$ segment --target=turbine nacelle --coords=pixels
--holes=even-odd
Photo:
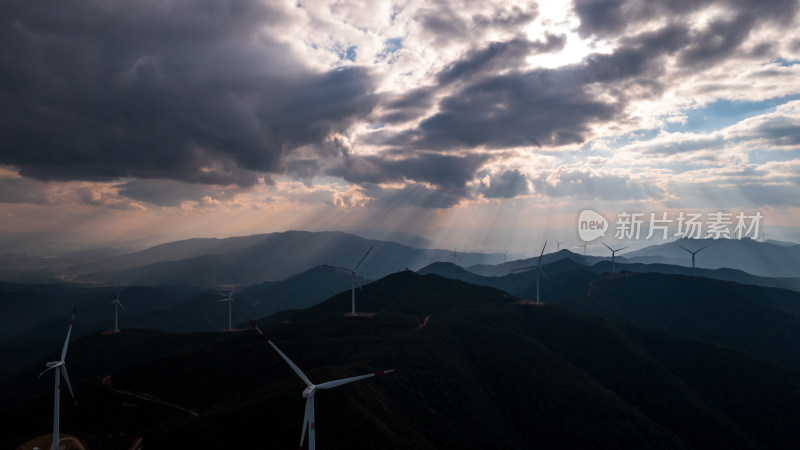
[[[305,398],[309,398],[313,397],[315,393],[317,388],[315,385],[311,385],[304,389],[302,393],[302,397]]]

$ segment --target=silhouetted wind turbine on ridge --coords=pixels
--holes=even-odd
[[[615,253],[618,251],[624,250],[624,249],[628,248],[628,246],[620,248],[615,250],[610,247],[603,242],[600,242],[605,246],[612,252],[612,274],[616,273],[615,272]]]
[[[539,278],[540,271],[546,278],[550,279],[541,267],[541,263],[544,251],[546,247],[547,242],[546,240],[543,247],[536,265],[534,266],[530,266],[514,269],[512,271],[524,270],[533,268],[536,269],[536,303],[538,304],[540,301]]]
[[[351,279],[351,317],[356,317],[357,316],[355,308],[355,293],[356,275],[356,271],[366,258],[371,251],[373,250],[374,246],[371,246],[364,255],[358,263],[353,269],[329,265],[326,264],[326,267],[332,268],[350,273],[352,278]]]
[[[118,281],[118,287],[117,296],[115,300],[110,303],[115,305],[115,323],[114,332],[119,332],[118,321],[118,310],[121,306],[124,311],[125,309],[120,300],[119,283]]]
[[[707,247],[708,247],[708,245],[704,246],[697,250],[693,252],[684,247],[680,245],[678,246],[691,254],[692,266],[692,276],[695,277],[695,255]]]
[[[236,284],[235,283],[228,297],[227,298],[218,300],[220,302],[227,302],[228,304],[228,326],[227,330],[232,332],[232,304],[233,300],[232,295],[235,290],[236,286]]]

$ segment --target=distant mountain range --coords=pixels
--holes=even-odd
[[[265,255],[291,254],[292,249],[326,246],[327,250],[311,251],[315,258],[330,254],[347,254],[353,266],[371,244],[376,247],[365,262],[366,274],[386,272],[405,266],[402,261],[419,257],[423,251],[394,244],[368,240],[342,233],[288,233],[219,240],[192,240],[167,244],[141,252],[109,259],[97,266],[121,269],[107,274],[109,284],[116,278],[166,283],[148,287],[122,287],[122,300],[128,310],[120,312],[122,328],[139,328],[170,332],[211,331],[220,329],[224,324],[226,305],[215,301],[223,295],[220,289],[208,289],[196,285],[223,287],[233,281],[247,280],[244,261],[267,268],[281,266]],[[116,294],[117,287],[96,287],[64,283],[47,285],[0,283],[0,357],[7,355],[5,368],[0,370],[0,379],[42,354],[31,345],[58,341],[62,332],[61,323],[75,305],[80,309],[81,327],[76,330],[77,336],[113,328],[113,311],[110,302]],[[332,269],[317,265],[280,281],[267,281],[237,288],[233,310],[235,321],[241,322],[253,317],[275,316],[277,324],[293,316],[287,310],[297,311],[311,307],[339,293],[349,303],[350,276]],[[535,274],[531,270],[510,273],[511,269],[536,265],[537,257],[495,265],[473,265],[467,269],[449,262],[435,262],[419,270],[421,274],[434,274],[476,285],[492,287],[528,299],[535,299]],[[658,263],[630,263],[624,261],[661,260],[681,255],[685,264],[691,259],[678,245],[694,248],[710,245],[698,255],[698,263],[713,256],[712,249],[726,249],[727,253],[754,248],[759,256],[771,251],[784,252],[791,256],[797,246],[781,246],[751,241],[676,242],[652,248],[653,256],[618,257],[617,272],[657,273],[689,276],[692,270],[687,266]],[[610,261],[604,258],[580,255],[566,249],[543,256],[543,270],[551,277],[570,271],[576,279],[561,285],[541,277],[541,299],[549,302],[575,294],[568,289],[582,285],[578,281],[591,275],[610,272]],[[800,278],[759,277],[734,269],[714,269],[698,268],[695,273],[700,277],[752,285],[800,291]],[[287,257],[287,263],[278,269],[289,272],[304,266],[307,257]],[[366,294],[369,301],[373,287],[360,276],[357,297]],[[124,269],[129,266],[160,259],[170,254],[189,258],[175,261],[165,261]],[[224,255],[195,256],[205,252],[221,252],[232,250]],[[434,252],[426,250],[426,255],[433,259]],[[448,252],[440,251],[443,258]]]
[[[657,263],[691,265],[691,255],[679,246],[683,246],[692,252],[706,246],[696,257],[697,267],[713,269],[726,268],[737,269],[755,275],[765,277],[800,277],[800,245],[784,243],[777,245],[772,241],[766,242],[758,242],[748,238],[739,240],[721,239],[717,240],[705,239],[683,239],[673,242],[648,247],[624,255],[624,261],[634,263]]]
[[[525,271],[511,272],[512,268],[535,266],[537,257],[526,260],[516,261],[495,266],[480,265],[466,269],[450,263],[434,263],[418,271],[423,274],[431,273],[480,285],[495,287],[516,294],[533,283],[533,269],[528,269],[528,276]],[[586,270],[596,273],[609,273],[612,269],[611,261],[595,257],[585,257],[566,250],[543,256],[542,264],[545,274],[556,274],[564,271],[578,269]],[[757,276],[735,269],[709,269],[697,268],[695,272],[696,276],[740,283],[800,291],[800,278],[778,278]],[[616,272],[656,273],[682,275],[692,275],[691,267],[659,263],[630,263],[620,262],[621,258],[617,258]],[[503,275],[481,275],[494,273]],[[542,284],[547,281],[543,275]]]
[[[368,278],[378,278],[406,268],[420,268],[427,256],[431,261],[452,258],[452,251],[416,249],[392,242],[372,240],[341,232],[320,232],[288,231],[287,232],[222,239],[194,239],[163,244],[143,251],[111,258],[86,265],[75,267],[70,276],[83,281],[111,282],[121,278],[135,284],[192,284],[209,285],[234,283],[246,284],[282,280],[319,265],[328,264],[351,268],[355,266],[370,247],[375,247],[359,272]],[[486,259],[487,255],[470,253],[456,254],[458,263],[474,264]]]
[[[358,272],[363,277],[373,280],[404,269],[416,270],[435,262],[452,262],[482,276],[501,276],[509,274],[512,269],[535,264],[539,257],[503,262],[502,254],[460,253],[449,250],[416,248],[388,241],[369,239],[341,232],[320,232],[289,231],[285,232],[219,239],[191,239],[158,245],[141,251],[106,257],[110,249],[80,254],[90,262],[79,264],[80,256],[73,255],[57,262],[39,257],[33,260],[25,255],[0,255],[0,279],[22,282],[64,282],[115,284],[119,279],[135,285],[195,285],[213,288],[234,283],[245,285],[279,281],[325,264],[352,268],[370,247],[374,248]],[[691,257],[680,245],[693,250],[708,246],[697,255],[697,269],[732,269],[748,273],[733,272],[713,275],[705,271],[703,276],[736,277],[751,275],[770,278],[800,278],[800,245],[757,242],[749,239],[737,240],[683,240],[649,247],[626,254],[617,255],[617,264],[664,264],[672,266],[691,266]],[[566,258],[583,265],[591,266],[610,259],[604,256],[586,256],[566,250],[544,254],[543,263],[547,264]],[[676,269],[627,266],[625,270],[670,271],[677,274]],[[428,243],[412,236],[398,235],[406,242]],[[794,288],[794,282],[775,281],[770,285]]]

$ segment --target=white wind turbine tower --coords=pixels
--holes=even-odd
[[[232,331],[232,325],[231,321],[232,311],[232,303],[234,299],[232,297],[234,290],[235,292],[236,285],[235,283],[228,297],[224,299],[218,300],[220,302],[227,302],[228,304],[228,326],[227,331]]]
[[[610,247],[603,242],[600,242],[605,246],[612,252],[612,274],[616,273],[615,272],[615,253],[618,251],[624,250],[624,249],[628,248],[628,246],[620,248],[615,250]]]
[[[679,247],[690,253],[692,257],[692,276],[695,277],[695,255],[705,248],[709,246],[708,245],[704,246],[697,250],[693,252],[684,247],[680,245],[679,246]]]
[[[329,389],[346,384],[375,376],[387,374],[395,371],[397,369],[391,369],[354,377],[346,378],[327,382],[316,385],[312,383],[302,371],[265,335],[255,323],[251,320],[251,324],[268,344],[272,347],[302,380],[308,386],[302,391],[302,396],[307,399],[306,403],[300,444],[299,448],[302,450],[307,428],[309,439],[309,450],[315,450],[315,429],[316,427],[314,413],[314,396],[317,390],[324,389]]]
[[[541,267],[541,262],[543,255],[547,242],[547,240],[543,247],[536,265],[534,266],[529,266],[512,270],[512,271],[524,270],[534,268],[536,269],[536,304],[540,303],[539,276],[540,271],[546,278],[550,279]]]
[[[119,332],[118,321],[118,310],[121,306],[124,311],[125,309],[120,300],[119,283],[118,281],[118,287],[117,296],[115,300],[110,303],[115,305],[115,323],[114,332],[117,333]]]
[[[60,449],[59,442],[60,406],[60,391],[61,387],[60,380],[62,372],[68,387],[71,395],[74,400],[74,394],[69,379],[65,364],[65,358],[67,351],[70,336],[75,317],[75,308],[73,312],[70,322],[67,335],[61,353],[60,360],[46,363],[46,368],[39,376],[40,379],[46,372],[55,369],[55,385],[54,408],[53,442],[52,449]]]
[[[326,267],[332,268],[350,273],[352,278],[351,281],[351,317],[357,317],[355,306],[355,295],[356,275],[356,271],[363,262],[374,247],[372,245],[353,269],[329,265],[326,264]]]

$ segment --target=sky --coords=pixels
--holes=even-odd
[[[702,2],[641,0],[507,1],[465,1],[99,0],[5,0],[0,11],[0,232],[69,232],[102,242],[147,244],[191,237],[220,237],[296,229],[400,232],[423,236],[438,246],[487,251],[536,252],[543,239],[559,239],[578,247],[577,218],[582,209],[596,210],[612,222],[622,211],[678,215],[682,212],[759,212],[771,237],[800,241],[800,4],[795,0],[713,0]]]

